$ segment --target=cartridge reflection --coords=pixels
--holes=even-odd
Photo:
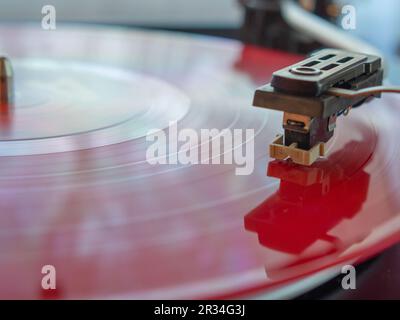
[[[370,177],[363,169],[365,165],[365,157],[361,156],[345,157],[349,150],[360,150],[360,142],[350,142],[341,150],[331,155],[329,159],[317,162],[311,167],[297,165],[291,162],[275,160],[269,163],[267,175],[280,179],[280,185],[278,191],[245,216],[244,221],[246,230],[257,233],[260,244],[270,249],[289,254],[300,255],[308,248],[320,240],[324,243],[324,249],[314,251],[313,258],[320,255],[342,251],[352,243],[344,243],[338,236],[333,236],[328,233],[344,219],[351,219],[360,212],[364,201],[366,200]]]

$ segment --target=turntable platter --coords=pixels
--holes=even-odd
[[[300,60],[299,56],[243,45],[234,41],[165,32],[138,31],[114,28],[78,27],[60,26],[55,32],[45,32],[30,26],[0,26],[0,52],[15,62],[16,102],[12,112],[0,118],[0,298],[43,298],[41,266],[54,265],[57,271],[57,298],[196,298],[239,297],[250,293],[272,291],[284,284],[350,261],[361,261],[398,241],[400,228],[400,141],[393,132],[400,114],[400,98],[388,95],[351,112],[349,116],[340,120],[327,157],[308,169],[282,162],[271,162],[267,154],[267,145],[281,129],[281,113],[251,108],[254,87],[268,81],[273,71]],[[254,129],[254,170],[251,175],[237,176],[233,164],[195,165],[153,165],[146,161],[147,133],[154,129],[167,129],[171,121],[177,121],[179,128]]]

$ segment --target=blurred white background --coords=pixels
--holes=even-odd
[[[56,9],[58,21],[70,21],[124,24],[147,26],[174,27],[238,27],[241,22],[242,16],[239,4],[236,0],[0,0],[0,21],[19,20],[29,20],[31,21],[41,19],[41,8],[45,5],[53,5]]]
[[[57,16],[57,22],[77,22],[100,23],[147,27],[194,30],[198,32],[203,32],[199,29],[223,29],[223,32],[218,32],[213,34],[231,37],[237,33],[228,33],[227,30],[237,30],[242,22],[243,13],[237,0],[0,0],[0,22],[11,21],[35,21],[40,22],[42,18],[41,10],[44,5],[55,5]],[[389,76],[400,83],[400,0],[337,0],[341,5],[350,4],[356,7],[357,19],[357,29],[349,31],[378,47],[387,57],[390,62]]]

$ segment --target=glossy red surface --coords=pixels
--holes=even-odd
[[[329,156],[307,169],[285,162],[271,161],[267,155],[267,146],[274,136],[281,131],[281,113],[250,107],[254,88],[269,80],[273,71],[295,62],[302,58],[280,52],[244,46],[237,42],[190,35],[103,28],[74,28],[58,27],[57,32],[44,33],[32,27],[1,26],[0,31],[0,51],[9,56],[15,64],[17,92],[15,109],[0,132],[0,298],[186,298],[235,297],[260,291],[271,292],[281,285],[335,265],[365,258],[398,241],[400,228],[399,171],[400,143],[394,131],[400,114],[400,98],[390,95],[352,111],[348,117],[339,119],[335,136],[329,147]],[[155,128],[166,129],[170,120],[178,120],[178,128],[255,128],[255,170],[250,176],[236,176],[234,165],[151,165],[144,159],[149,143],[145,140],[146,131]],[[55,265],[57,272],[57,291],[50,293],[41,289],[41,267],[48,264]]]

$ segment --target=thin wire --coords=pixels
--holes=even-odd
[[[371,87],[359,90],[351,90],[339,88],[334,88],[334,87],[327,90],[327,93],[334,96],[347,98],[351,98],[363,96],[370,96],[375,94],[386,93],[400,93],[400,86],[374,86],[376,87]]]

